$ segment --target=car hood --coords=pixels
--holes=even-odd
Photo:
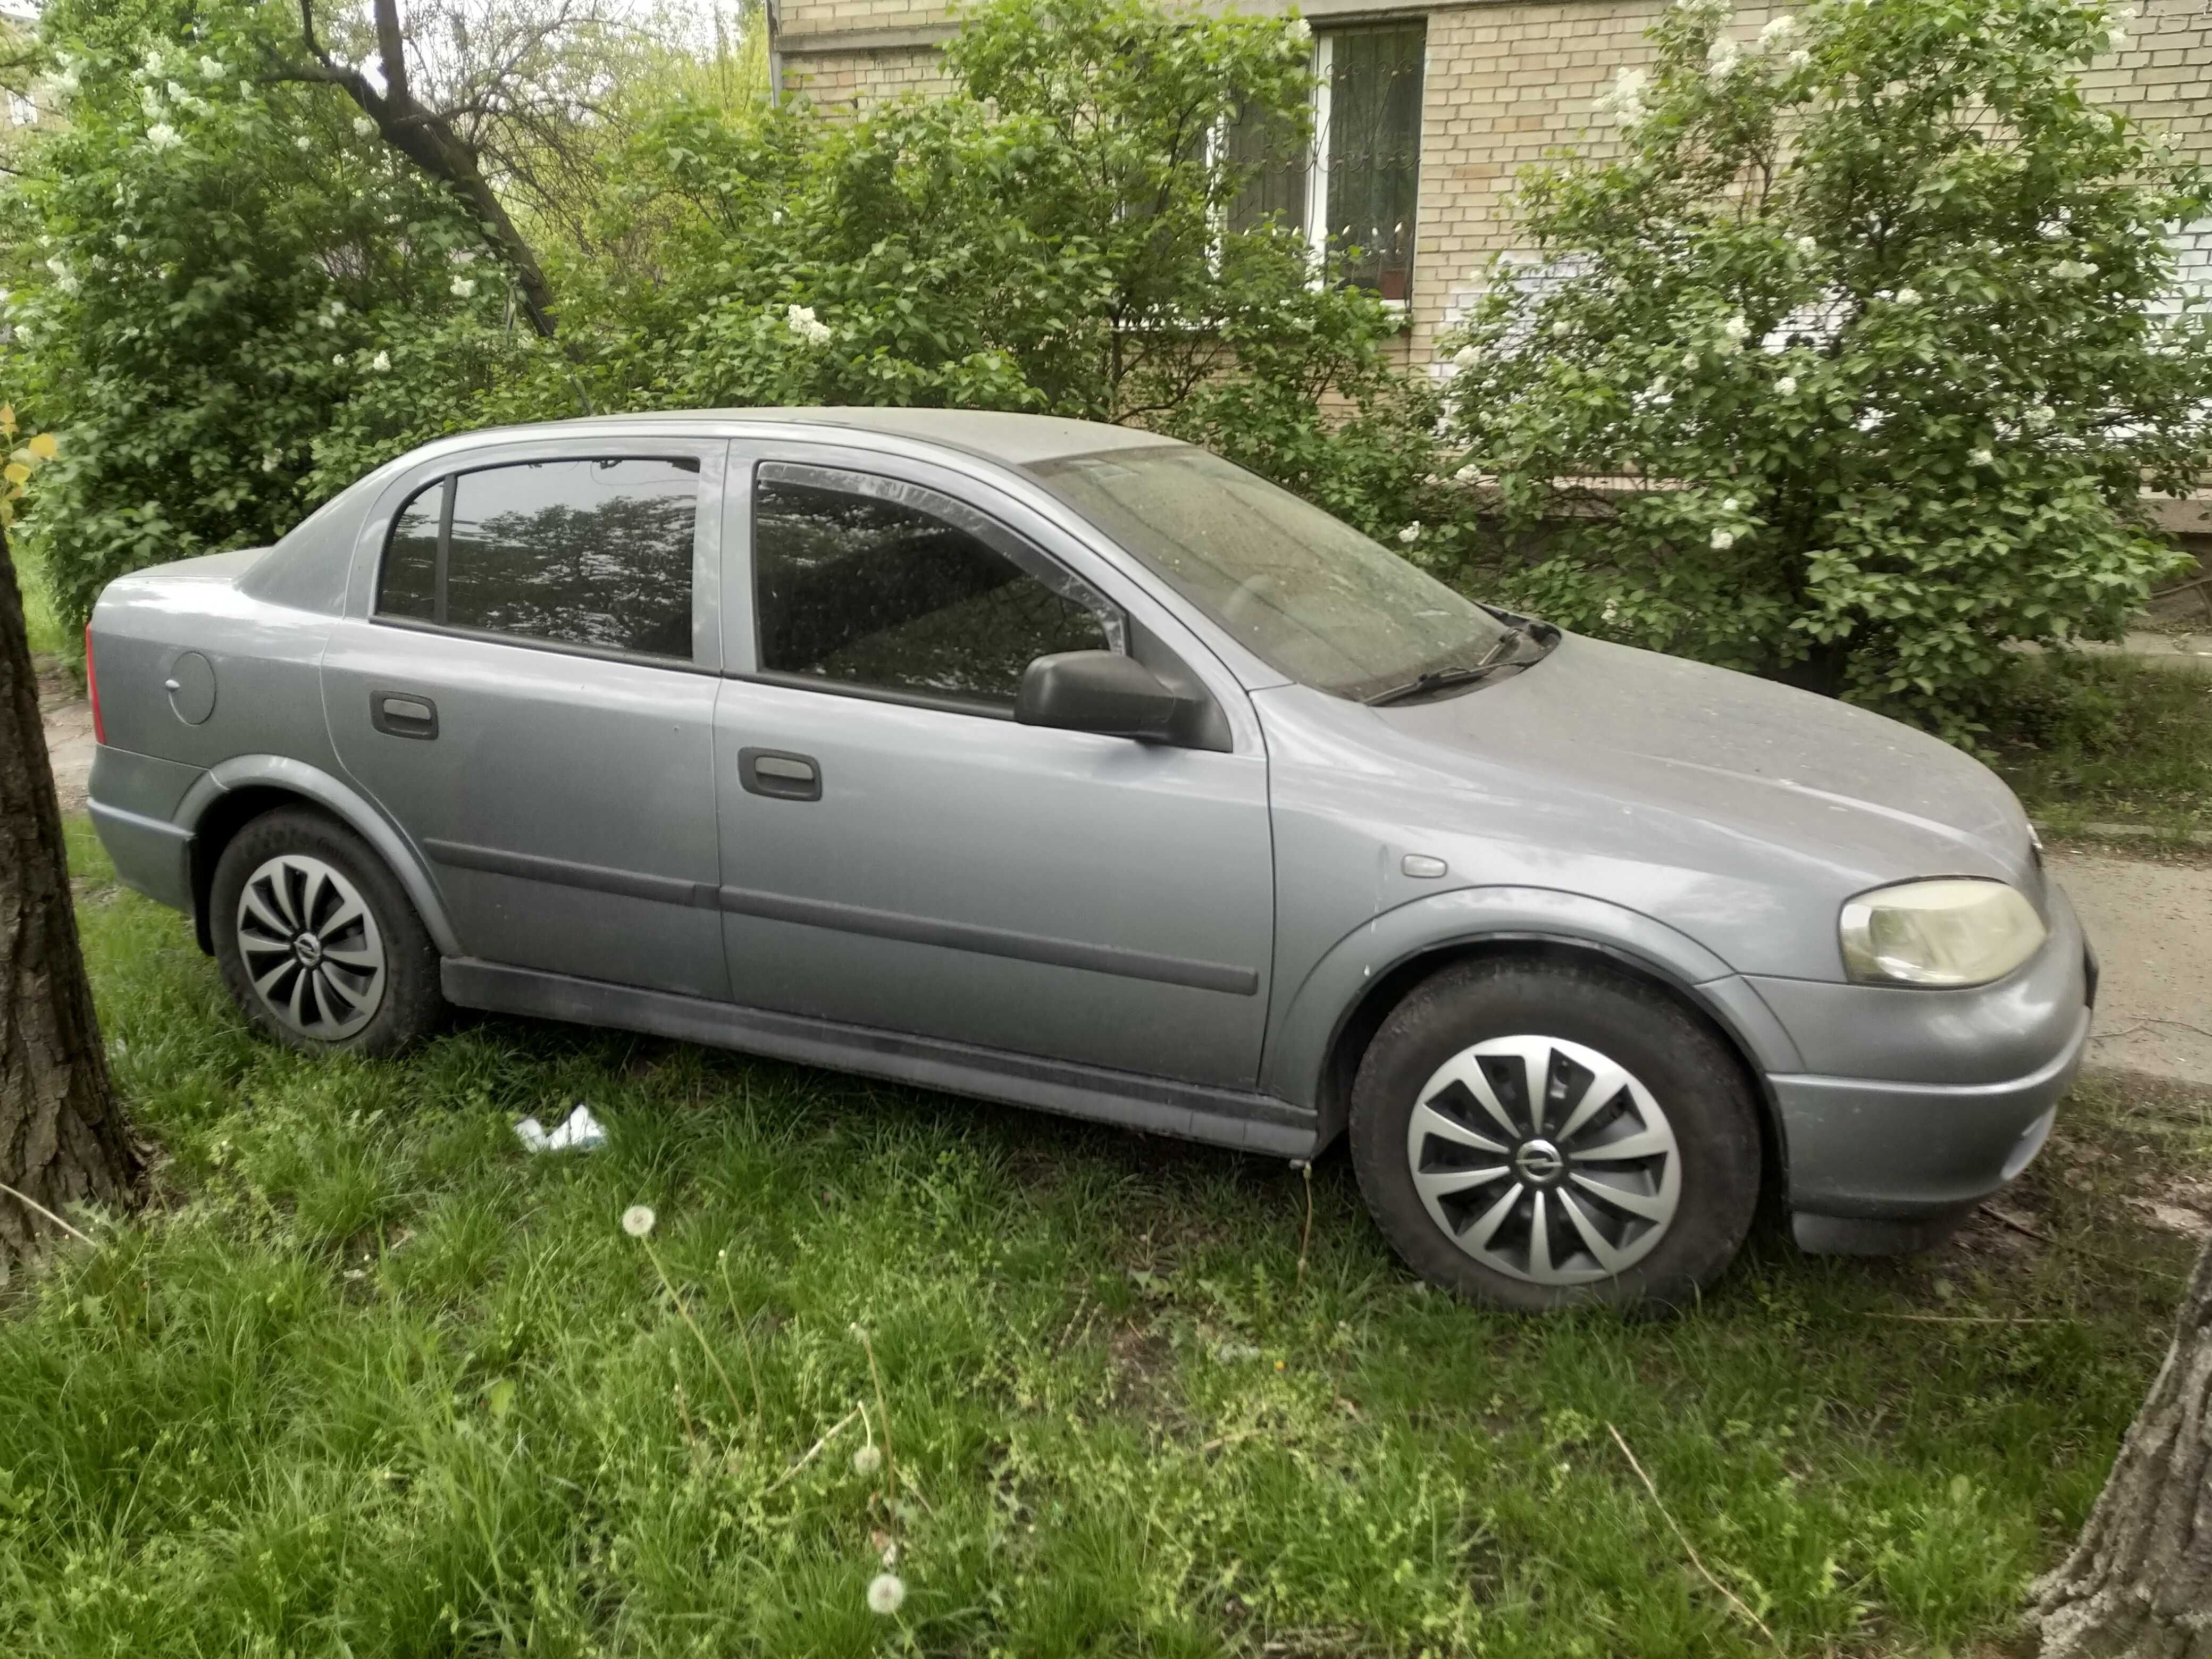
[[[1674,840],[1705,824],[1733,846],[1761,842],[1874,882],[1939,874],[1985,875],[2038,888],[2029,826],[2013,793],[1985,766],[1942,740],[1856,707],[1734,672],[1572,635],[1530,667],[1468,692],[1370,710],[1389,731],[1419,745],[1430,764],[1455,770],[1461,758],[1496,787],[1499,771],[1601,799],[1641,822],[1638,834]]]

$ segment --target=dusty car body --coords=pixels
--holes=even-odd
[[[931,410],[753,410],[611,418],[479,433],[418,449],[344,490],[276,545],[149,568],[109,586],[88,630],[102,723],[90,810],[125,882],[191,915],[246,1008],[272,1036],[315,1047],[381,1041],[441,1003],[641,1030],[1307,1160],[1347,1129],[1384,1229],[1424,1273],[1504,1305],[1681,1297],[1726,1264],[1761,1184],[1778,1183],[1802,1245],[1826,1251],[1910,1248],[2015,1175],[2040,1146],[2087,1043],[2094,960],[2014,797],[1984,767],[1936,739],[1838,702],[1472,606],[1269,487],[1149,434],[1036,417]],[[225,857],[258,823],[253,866],[225,876]],[[1687,1256],[1669,1254],[1716,1207],[1729,1213]]]

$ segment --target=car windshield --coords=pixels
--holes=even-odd
[[[1436,670],[1480,663],[1507,629],[1493,615],[1323,511],[1228,461],[1194,447],[1160,445],[1031,463],[1028,470],[1267,664],[1291,678],[1340,696],[1364,698]]]

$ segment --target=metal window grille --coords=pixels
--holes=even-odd
[[[1397,301],[1410,296],[1419,160],[1425,30],[1419,23],[1334,33],[1327,38],[1328,104],[1325,155],[1326,221],[1333,276]]]
[[[1304,144],[1291,124],[1255,113],[1231,124],[1225,135],[1227,161],[1249,176],[1228,213],[1229,229],[1243,232],[1272,219],[1303,228],[1310,243],[1328,249],[1328,276],[1401,302],[1410,298],[1419,175],[1425,28],[1419,22],[1328,33],[1317,39],[1315,65],[1317,76],[1313,142]]]

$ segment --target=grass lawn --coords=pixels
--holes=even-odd
[[[2212,830],[2212,672],[2112,655],[2033,658],[2019,665],[2014,697],[1990,740],[1992,761],[2037,820],[2064,834],[2094,822],[2124,822],[2170,831]]]
[[[46,584],[43,566],[19,537],[10,538],[9,555],[15,566],[26,612],[27,629],[32,651],[37,654],[76,655],[68,651],[67,632],[58,618]]]
[[[2212,1123],[2201,1103],[2086,1087],[2008,1211],[2026,1231],[1984,1219],[1940,1255],[1901,1263],[1812,1261],[1766,1237],[1698,1313],[1664,1323],[1484,1317],[1410,1282],[1366,1220],[1340,1152],[1313,1176],[1311,1250],[1299,1272],[1308,1189],[1283,1166],[695,1048],[513,1021],[472,1024],[402,1063],[310,1063],[249,1039],[179,919],[118,889],[83,823],[72,825],[87,943],[121,1085],[161,1155],[157,1207],[15,1284],[0,1319],[0,1653],[58,1654],[1376,1654],[1718,1655],[1774,1650],[1702,1579],[1607,1431],[1618,1428],[1703,1559],[1794,1653],[1956,1652],[2006,1634],[2025,1586],[2080,1524],[2157,1362],[2195,1243],[2148,1212],[2211,1193]],[[528,1157],[508,1126],[584,1099],[612,1129],[598,1154]],[[909,1595],[895,1617],[871,1613],[864,1591],[892,1545]],[[649,1249],[617,1224],[637,1202],[659,1212]],[[868,1474],[853,1455],[887,1425],[890,1459]]]

